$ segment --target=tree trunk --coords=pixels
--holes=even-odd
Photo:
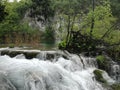
[[[92,8],[93,12],[91,25],[90,36],[90,40],[92,38],[92,34],[94,27],[94,21],[95,23],[94,18],[94,9],[95,7],[94,2],[95,4],[94,0],[92,0]]]
[[[70,29],[70,20],[71,18],[69,14],[68,19],[67,31],[66,42],[67,45],[69,41]]]

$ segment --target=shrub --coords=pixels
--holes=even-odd
[[[64,50],[66,47],[66,41],[64,39],[63,41],[59,43],[58,48],[62,50]]]
[[[46,29],[43,35],[43,41],[42,39],[43,43],[50,44],[54,44],[55,42],[55,33],[52,27],[51,26],[47,26],[49,27],[46,27]]]

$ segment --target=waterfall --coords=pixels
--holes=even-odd
[[[31,59],[26,59],[24,55],[22,54],[16,56],[12,58],[6,55],[0,56],[0,90],[105,90],[107,89],[103,88],[101,84],[95,80],[95,77],[93,73],[94,70],[97,69],[97,64],[95,58],[85,57],[81,55],[77,55],[68,53],[69,52],[50,51],[40,51],[40,52],[35,58]],[[105,73],[103,76],[110,79]]]
[[[110,76],[115,80],[119,82],[120,82],[120,65],[118,65],[118,64],[114,62],[115,63],[111,65],[111,69]]]

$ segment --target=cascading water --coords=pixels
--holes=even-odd
[[[0,56],[0,90],[105,90],[95,79],[93,72],[96,68],[97,66],[94,58],[86,58],[80,55],[80,56],[72,54],[66,54],[67,58],[66,59],[62,57],[63,55],[63,53],[58,55],[58,53],[53,55],[52,55],[50,51],[48,56],[47,53],[43,52],[42,54],[42,52],[36,56],[38,57],[28,60],[27,58],[26,60],[23,54],[17,56],[13,58],[9,58],[11,57],[7,56],[8,55]],[[49,57],[50,59],[50,60],[48,59]]]
[[[118,65],[118,64],[114,62],[115,63],[111,65],[111,69],[110,76],[115,80],[119,82],[120,82],[120,65]]]

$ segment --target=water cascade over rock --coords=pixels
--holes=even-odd
[[[114,80],[115,80],[119,82],[120,82],[120,65],[118,63],[114,62],[112,62],[111,68],[110,72],[111,70],[110,75]]]
[[[95,76],[93,73],[94,70],[97,69],[97,64],[95,58],[91,58],[85,57],[81,55],[70,54],[67,52],[48,51],[41,51],[35,58],[31,59],[25,59],[25,56],[22,54],[16,56],[12,58],[6,55],[2,56],[0,56],[0,87],[1,88],[0,90],[105,90],[107,89],[103,88],[101,84],[96,81]],[[109,76],[104,73],[103,74],[108,80],[106,81],[110,81],[110,83],[114,83],[114,82]]]

